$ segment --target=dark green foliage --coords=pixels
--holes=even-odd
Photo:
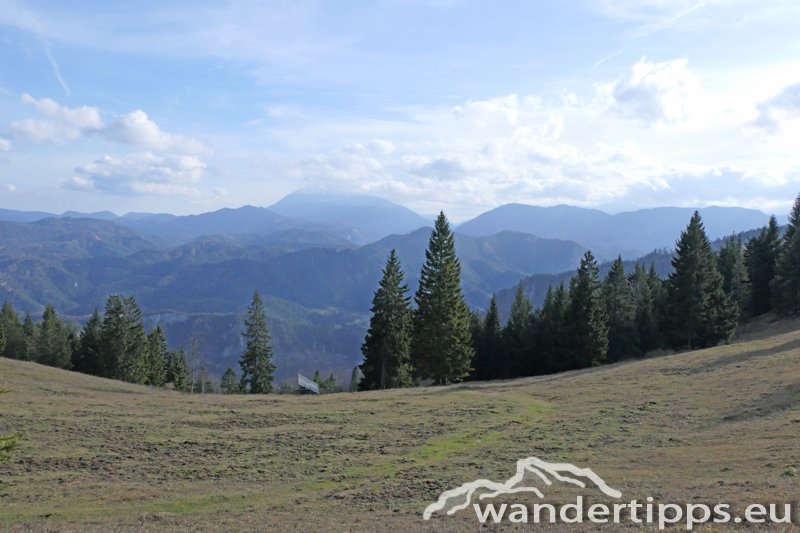
[[[411,310],[407,294],[408,288],[404,283],[404,276],[395,250],[391,250],[380,281],[372,302],[370,325],[366,336],[361,348],[364,360],[361,366],[363,377],[359,385],[361,390],[380,389],[409,386],[411,382],[411,370],[410,359],[412,324],[411,319]]]
[[[6,301],[0,310],[0,329],[3,332],[5,340],[5,346],[0,352],[2,356],[13,359],[19,359],[23,360],[28,359],[28,344],[23,327],[16,312],[10,302]]]
[[[581,368],[605,363],[608,347],[608,325],[602,286],[596,261],[591,252],[587,251],[582,260],[575,276],[571,279],[569,292],[570,296],[566,316],[567,330],[567,359],[569,368]]]
[[[169,382],[173,383],[174,390],[182,392],[188,391],[189,387],[189,371],[185,351],[182,349],[176,351],[170,352],[169,358],[170,364],[168,375]]]
[[[511,307],[509,319],[502,331],[502,349],[499,360],[500,366],[497,377],[506,378],[517,376],[529,375],[537,372],[538,368],[532,352],[532,335],[533,313],[531,301],[525,296],[523,284],[519,283],[516,288],[515,297]]]
[[[723,291],[723,280],[717,268],[717,263],[699,215],[696,211],[677,244],[675,257],[672,262],[674,269],[667,282],[667,315],[666,320],[668,339],[672,347],[685,347],[689,349],[714,345],[729,338],[735,330],[738,317],[736,306]]]
[[[660,346],[660,333],[658,308],[661,290],[661,281],[652,269],[649,275],[643,264],[637,263],[633,273],[630,277],[630,283],[633,296],[634,312],[634,323],[639,353],[645,353]]]
[[[101,363],[102,359],[101,350],[102,321],[96,308],[95,311],[79,333],[79,337],[72,354],[72,359],[73,369],[79,372],[95,375],[103,375]]]
[[[783,244],[777,260],[775,277],[771,285],[771,290],[774,306],[777,312],[783,315],[790,315],[800,313],[800,231],[797,230],[800,223],[800,194],[795,201],[784,236]]]
[[[43,313],[42,321],[36,329],[33,345],[33,355],[36,362],[50,366],[65,368],[71,368],[71,356],[70,331],[57,315],[53,306],[48,304]]]
[[[145,365],[146,371],[146,383],[153,386],[163,386],[166,382],[167,377],[168,351],[166,339],[160,324],[147,335],[147,348]]]
[[[766,227],[762,229],[758,236],[752,238],[748,241],[745,253],[745,259],[751,290],[751,297],[750,314],[755,317],[772,310],[772,295],[770,285],[775,275],[776,262],[780,251],[780,231],[774,215]]]
[[[478,380],[486,380],[495,379],[500,376],[503,363],[503,344],[502,331],[496,297],[492,296],[483,322],[476,316],[476,321],[472,331],[475,352],[473,365],[472,378]]]
[[[622,258],[618,257],[614,262],[603,284],[603,288],[608,326],[608,361],[612,362],[640,355],[639,339],[638,330],[636,326],[636,306],[632,284],[625,273]]]
[[[437,385],[459,381],[469,375],[471,362],[474,354],[471,337],[469,311],[463,297],[461,287],[461,267],[455,251],[454,238],[444,213],[439,213],[426,251],[415,301],[417,306],[413,321],[414,328],[412,340],[412,361],[416,375],[423,379],[432,379]]]
[[[731,236],[725,240],[718,256],[718,267],[723,279],[723,289],[732,302],[736,304],[739,311],[739,318],[742,322],[746,317],[749,310],[751,298],[750,286],[745,258],[744,248],[739,236]]]
[[[545,373],[558,372],[570,368],[570,362],[567,358],[567,325],[566,318],[569,305],[569,296],[563,284],[559,284],[554,290],[549,286],[542,306],[537,313],[535,324],[535,343],[540,355]]]
[[[236,373],[234,369],[229,367],[223,374],[220,381],[220,391],[225,394],[235,394],[240,392],[239,382]]]
[[[123,297],[116,295],[112,295],[108,297],[100,335],[100,363],[101,375],[129,382],[142,384],[147,383],[148,377],[148,344],[142,321],[142,314],[133,296]]]
[[[243,392],[254,393],[272,393],[272,384],[275,367],[272,361],[272,351],[266,317],[264,303],[257,290],[253,295],[245,320],[245,330],[242,334],[245,340],[245,349],[240,359],[242,374],[240,384]]]
[[[5,350],[6,342],[5,332],[3,327],[1,323],[0,325],[0,354],[4,354]]]

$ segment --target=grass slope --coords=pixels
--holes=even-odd
[[[344,531],[475,530],[477,525],[472,510],[423,522],[421,513],[442,491],[481,477],[502,481],[512,475],[516,459],[533,456],[590,467],[628,499],[654,497],[657,501],[742,503],[796,500],[800,481],[796,474],[800,451],[800,322],[758,326],[733,345],[546,377],[456,386],[327,396],[201,397],[144,388],[15,361],[0,362],[0,433],[24,432],[23,442],[12,463],[0,466],[0,528],[14,530],[263,530]]]

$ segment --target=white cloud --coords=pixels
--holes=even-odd
[[[17,190],[15,185],[13,184],[3,184],[1,185],[0,186],[0,190],[2,190],[9,193],[13,193]]]
[[[632,68],[629,76],[611,85],[601,86],[601,91],[607,93],[612,100],[611,110],[624,117],[639,120],[646,124],[667,123],[679,123],[688,121],[693,113],[701,109],[704,96],[702,87],[696,75],[687,68],[688,59],[679,59],[656,63],[649,61],[643,57]]]
[[[779,93],[765,101],[757,104],[758,116],[753,123],[753,125],[770,133],[776,133],[780,131],[782,124],[788,121],[795,119],[800,118],[800,82],[784,87]]]
[[[101,130],[104,126],[99,109],[95,107],[83,106],[72,108],[61,105],[49,98],[37,99],[24,92],[20,100],[26,104],[33,106],[39,114],[47,118],[47,120],[30,118],[13,121],[10,125],[10,131],[13,138],[39,143],[49,142],[59,144],[74,140],[86,135]]]
[[[11,143],[10,140],[4,138],[0,138],[0,152],[9,151],[10,151],[11,147]]]
[[[102,134],[107,138],[114,141],[156,150],[173,151],[183,151],[193,153],[197,153],[203,150],[202,144],[198,141],[179,135],[165,132],[142,110],[138,109],[117,118]]]
[[[119,158],[107,155],[97,160],[74,169],[77,175],[61,183],[62,187],[74,189],[87,190],[93,189],[118,194],[136,194],[178,196],[198,196],[199,192],[195,186],[201,180],[206,168],[206,164],[195,155],[159,155],[146,152],[137,154],[132,154]]]

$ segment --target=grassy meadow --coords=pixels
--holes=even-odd
[[[659,501],[744,503],[797,501],[800,489],[800,321],[754,324],[730,345],[551,376],[455,386],[313,396],[272,395],[262,396],[187,395],[122,383],[0,358],[0,434],[22,432],[21,446],[10,463],[0,465],[0,529],[15,531],[263,530],[278,531],[469,531],[479,529],[472,510],[422,521],[422,510],[445,490],[481,477],[501,481],[513,475],[516,459],[532,456],[590,467],[628,499],[654,497]]]

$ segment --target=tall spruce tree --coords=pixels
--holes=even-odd
[[[168,375],[169,382],[173,383],[174,390],[181,392],[187,392],[189,388],[189,370],[185,352],[182,348],[171,353],[169,358],[170,364]]]
[[[638,332],[635,323],[636,311],[633,288],[625,272],[621,255],[614,262],[603,284],[603,288],[608,324],[608,361],[615,361],[640,355]]]
[[[264,303],[259,293],[255,290],[245,320],[245,330],[242,334],[245,341],[245,349],[240,359],[240,364],[242,372],[240,384],[242,392],[259,394],[272,392],[272,384],[275,367],[272,360],[273,356],[270,335],[268,329]]]
[[[567,360],[570,368],[582,368],[600,364],[606,361],[608,346],[608,325],[602,286],[596,261],[591,252],[587,251],[581,261],[577,272],[570,282],[570,297],[566,315],[567,331]]]
[[[361,348],[364,360],[361,366],[363,377],[359,385],[362,390],[383,389],[411,386],[411,373],[410,354],[412,329],[410,299],[401,266],[394,249],[390,253],[379,284],[372,301],[371,315],[369,328]]]
[[[416,310],[413,317],[412,362],[416,376],[425,379],[432,379],[435,384],[444,384],[459,381],[469,375],[471,362],[474,354],[470,330],[470,313],[462,295],[460,263],[455,251],[454,237],[445,215],[442,211],[437,218],[425,255],[426,259],[421,272],[418,289],[415,296]]]
[[[79,372],[95,375],[103,375],[102,370],[101,345],[102,321],[96,308],[90,318],[84,326],[79,334],[78,340],[72,355],[72,359],[73,369]]]
[[[745,260],[750,284],[751,294],[750,315],[759,316],[772,310],[772,295],[770,286],[775,274],[777,260],[780,250],[780,229],[774,216],[771,216],[768,224],[759,234],[748,241],[745,253]]]
[[[238,379],[236,373],[234,369],[229,367],[223,374],[220,381],[220,389],[222,393],[227,394],[234,394],[240,391]]]
[[[543,373],[552,373],[566,370],[571,366],[567,356],[567,326],[566,317],[569,305],[569,294],[561,282],[554,291],[552,287],[548,288],[543,304],[537,315],[535,323],[535,343],[540,353],[543,364]]]
[[[723,289],[731,301],[735,303],[739,312],[739,318],[742,322],[747,316],[751,299],[750,287],[745,259],[744,249],[740,236],[734,235],[725,239],[723,246],[720,250],[718,257],[718,267],[723,279]]]
[[[779,313],[783,315],[790,315],[800,313],[800,231],[797,230],[800,223],[800,195],[798,195],[793,206],[785,232],[781,249],[776,264],[776,273],[771,285],[771,293],[775,309]]]
[[[538,363],[533,352],[532,332],[533,328],[533,311],[531,302],[525,294],[523,283],[519,282],[515,290],[515,296],[510,311],[509,319],[502,332],[503,347],[499,377],[508,378],[538,373]]]
[[[34,359],[33,349],[34,349],[33,345],[36,334],[36,326],[34,323],[30,312],[26,312],[23,321],[23,333],[26,344],[26,359]]]
[[[473,331],[473,336],[475,352],[473,365],[472,378],[478,380],[486,380],[495,379],[501,375],[500,367],[503,363],[503,343],[499,312],[495,295],[490,299],[486,315],[482,321],[478,320],[476,327]]]
[[[711,346],[729,338],[734,332],[738,318],[736,306],[723,291],[723,279],[717,268],[716,260],[708,239],[699,213],[695,212],[685,230],[681,233],[672,262],[673,270],[667,281],[667,322],[669,340],[674,347],[684,347],[688,349]]]
[[[163,386],[166,382],[167,377],[168,351],[166,339],[163,330],[159,324],[147,335],[147,350],[146,355],[147,359],[145,364],[146,372],[146,383],[150,385],[159,387]]]
[[[24,360],[28,358],[28,345],[23,328],[18,315],[9,301],[6,301],[0,310],[0,329],[4,330],[5,344],[4,349],[0,351],[0,355],[8,358]]]
[[[143,384],[147,382],[147,339],[142,322],[142,313],[133,296],[124,297],[117,295],[110,295],[107,300],[102,325],[100,329],[100,365],[101,375],[133,383]]]
[[[660,331],[657,310],[656,295],[654,294],[658,289],[653,287],[654,283],[643,264],[637,263],[630,279],[634,304],[634,325],[638,342],[638,349],[640,353],[645,353],[659,346],[660,342]],[[661,283],[657,277],[655,282]]]
[[[71,368],[71,356],[70,331],[57,315],[53,305],[47,304],[43,313],[42,321],[37,329],[33,345],[35,361],[46,365],[64,368]]]
[[[0,325],[0,354],[4,354],[5,350],[6,343],[6,339],[5,330],[1,322]]]

